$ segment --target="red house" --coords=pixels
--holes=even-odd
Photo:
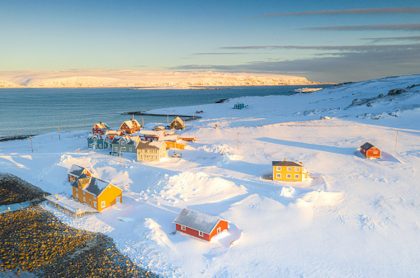
[[[96,123],[95,123],[92,128],[92,134],[97,135],[95,134],[101,135],[105,135],[106,131],[110,128],[109,127],[106,123],[100,122]]]
[[[209,215],[199,212],[187,209],[183,209],[174,221],[176,225],[176,230],[183,233],[208,241],[209,241],[216,235],[224,231],[229,229],[229,223],[225,220],[221,219],[218,217]]]
[[[379,158],[381,157],[381,153],[380,149],[367,142],[360,147],[360,151],[366,158],[375,159]]]

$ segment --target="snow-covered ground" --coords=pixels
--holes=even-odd
[[[133,260],[164,276],[213,277],[420,277],[420,241],[420,85],[420,76],[413,75],[342,85],[314,93],[289,96],[248,97],[231,100],[225,103],[153,111],[187,114],[203,109],[203,119],[189,123],[185,134],[199,138],[196,143],[191,143],[181,158],[168,158],[160,162],[148,163],[135,162],[135,154],[128,154],[124,157],[112,157],[101,151],[88,150],[86,141],[87,131],[63,133],[50,133],[33,138],[33,154],[29,140],[0,143],[0,171],[13,173],[51,193],[71,192],[65,173],[74,163],[89,167],[97,176],[121,186],[124,190],[123,203],[98,214],[75,220],[45,205],[65,222],[78,228],[102,232],[112,237],[121,251]],[[186,207],[222,217],[231,222],[231,232],[219,235],[209,243],[176,233],[173,221],[180,210]],[[285,159],[302,162],[311,174],[311,180],[297,186],[277,183],[264,178],[271,170],[271,161]],[[383,150],[383,158],[379,160],[365,160],[355,150],[367,140]],[[231,109],[237,101],[249,106],[242,110]],[[397,88],[406,89],[401,93],[388,91]]]

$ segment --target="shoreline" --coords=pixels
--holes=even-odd
[[[17,275],[29,273],[38,277],[86,277],[90,276],[147,277],[157,277],[156,275],[132,262],[129,258],[118,250],[112,238],[106,235],[77,229],[63,223],[53,214],[41,206],[43,200],[37,200],[48,193],[14,175],[6,173],[0,175],[0,204],[11,204],[24,201],[32,202],[30,206],[1,214],[0,221],[0,240],[3,244],[0,250],[0,273]]]

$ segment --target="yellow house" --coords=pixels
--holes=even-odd
[[[140,141],[137,146],[137,161],[144,161],[148,162],[153,161],[158,161],[162,158],[167,156],[166,144],[162,141],[154,141],[150,142],[146,141]]]
[[[72,183],[77,180],[80,176],[84,174],[84,175],[91,176],[91,174],[89,170],[81,166],[75,164],[74,163],[68,172],[68,180],[71,184]]]
[[[73,198],[94,208],[100,212],[104,209],[113,205],[117,203],[122,203],[122,190],[118,187],[110,183],[97,178],[82,174],[77,180],[72,183],[72,194]]]
[[[273,180],[277,181],[294,182],[300,182],[308,178],[308,172],[303,166],[302,162],[282,161],[273,161],[272,164],[272,172]]]

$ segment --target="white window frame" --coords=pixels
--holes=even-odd
[[[281,173],[277,173],[276,176],[276,178],[281,178]]]
[[[101,201],[101,208],[105,208],[106,206],[106,202],[105,201]]]
[[[301,171],[300,170],[300,168],[298,167],[294,167],[294,171],[297,172]]]
[[[299,179],[300,177],[300,175],[299,174],[295,174],[295,179]]]
[[[287,167],[287,171],[290,172],[291,172],[291,167]]]
[[[281,166],[276,166],[276,170],[279,171],[281,171]]]
[[[180,225],[180,227],[182,231],[186,231],[186,226],[184,225]]]
[[[198,231],[199,238],[200,237],[204,237],[204,233],[202,231]]]
[[[287,174],[286,177],[287,179],[291,179],[291,174]]]

